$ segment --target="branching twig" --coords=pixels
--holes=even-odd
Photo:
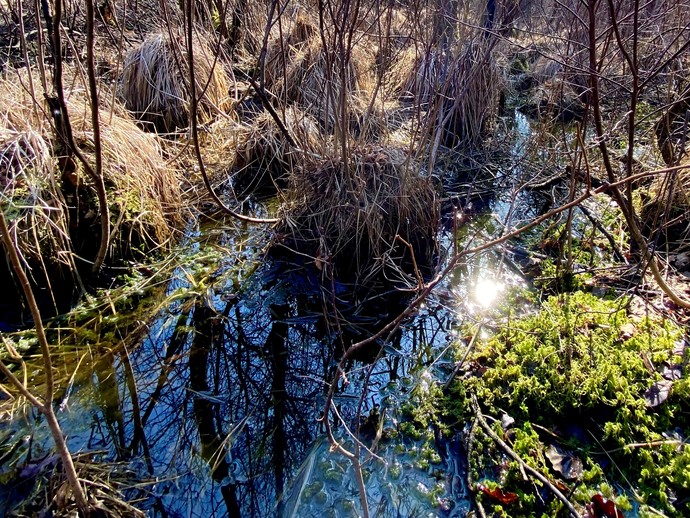
[[[241,221],[255,223],[274,224],[280,220],[276,218],[257,218],[244,215],[237,212],[226,205],[220,198],[211,185],[205,166],[201,152],[198,135],[198,129],[197,110],[198,102],[196,88],[196,82],[194,62],[193,41],[193,31],[194,27],[193,22],[193,0],[188,0],[185,4],[186,13],[185,14],[186,24],[185,31],[187,47],[187,56],[189,72],[190,89],[190,122],[191,136],[198,165],[205,186],[214,201],[224,212]]]
[[[32,315],[41,352],[45,371],[46,387],[42,402],[32,394],[28,387],[13,374],[1,360],[0,363],[0,370],[29,402],[45,417],[54,439],[58,453],[62,461],[66,476],[74,494],[75,500],[78,507],[84,515],[88,515],[88,506],[86,497],[78,479],[75,467],[65,439],[53,408],[54,388],[54,382],[52,362],[50,349],[43,325],[39,309],[27,276],[23,269],[8,227],[4,213],[0,209],[0,236],[9,260],[21,286]]]
[[[523,470],[544,484],[568,509],[571,515],[575,518],[581,518],[581,516],[572,504],[562,492],[549,481],[546,477],[523,461],[517,453],[493,431],[484,418],[480,408],[475,394],[471,394],[471,403],[478,422],[487,435],[499,446],[514,460],[520,465]]]
[[[654,279],[663,292],[679,307],[690,309],[690,303],[677,295],[664,279],[658,267],[656,254],[649,250],[647,241],[643,235],[638,224],[635,209],[630,200],[626,200],[618,189],[614,171],[611,161],[606,141],[601,110],[601,102],[599,92],[599,78],[596,72],[598,63],[596,26],[597,16],[597,0],[589,0],[588,6],[589,20],[588,18],[589,39],[590,99],[599,148],[602,155],[603,164],[609,180],[608,190],[610,190],[623,215],[631,237],[639,249],[643,260],[648,265]],[[629,193],[632,178],[631,169],[624,181]],[[634,126],[634,116],[629,121],[629,125]],[[635,145],[632,140],[628,144],[631,149]],[[638,80],[636,74],[634,80]],[[633,109],[635,104],[633,98]]]

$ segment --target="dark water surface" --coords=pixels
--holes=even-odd
[[[156,312],[139,327],[139,333],[113,340],[111,352],[100,346],[93,371],[64,394],[59,416],[73,452],[100,450],[99,460],[121,463],[116,468],[141,484],[124,489],[125,495],[150,516],[171,517],[360,516],[358,491],[350,462],[327,442],[321,421],[327,388],[343,348],[369,335],[404,309],[410,295],[387,288],[367,291],[325,281],[313,262],[264,257],[260,248],[266,239],[262,231],[220,222],[191,230],[187,241],[168,262],[176,265],[152,295]],[[464,326],[488,319],[507,291],[522,282],[502,263],[503,251],[490,251],[463,262],[390,342],[372,346],[369,356],[349,365],[348,384],[339,390],[334,401],[342,421],[351,431],[359,427],[363,442],[371,444],[376,416],[384,416],[375,458],[364,456],[364,473],[370,510],[374,516],[464,516],[469,508],[465,485],[464,454],[459,436],[416,440],[398,431],[404,418],[401,408],[414,390],[419,394],[450,376],[455,358],[450,346]],[[502,199],[494,188],[477,218],[464,216],[462,200],[448,209],[440,235],[441,267],[457,242],[476,244],[503,231],[503,222],[515,225],[534,215],[529,210],[513,211],[509,193]],[[52,445],[44,430],[28,418],[0,425],[0,439],[8,444],[24,434],[33,438],[15,452],[15,461],[0,466],[0,477],[20,466],[30,464]],[[8,512],[29,489],[6,485],[0,491],[0,508]],[[336,428],[336,437],[351,449],[353,443],[343,424]],[[370,362],[384,348],[379,361]]]

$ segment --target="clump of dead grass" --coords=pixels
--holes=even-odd
[[[442,143],[450,147],[463,145],[474,148],[480,148],[488,126],[496,113],[503,81],[497,65],[491,54],[490,43],[467,43],[456,49],[419,48],[413,44],[399,54],[387,77],[387,84],[401,100],[412,102],[422,111],[428,113],[433,132],[441,131],[443,136]]]
[[[426,50],[413,43],[399,53],[391,65],[390,70],[386,77],[388,87],[403,100],[412,101],[423,107],[427,106],[438,94],[447,80],[449,70],[450,56],[445,52],[434,50]]]
[[[275,192],[275,188],[284,188],[292,171],[315,161],[325,150],[328,144],[321,132],[316,121],[312,117],[293,106],[285,110],[281,117],[283,124],[294,144],[289,143],[288,138],[268,112],[262,111],[240,130],[239,142],[237,146],[234,167],[234,183],[239,196],[259,191]]]
[[[74,270],[74,262],[71,254],[67,212],[55,177],[55,162],[52,156],[52,146],[41,134],[29,128],[17,129],[5,127],[8,122],[6,118],[0,125],[0,210],[4,210],[9,225],[12,241],[16,243],[18,252],[28,272],[37,280],[32,270],[36,266],[41,273],[40,282],[47,282],[50,289],[51,276],[47,272],[68,271]]]
[[[131,117],[121,108],[118,113],[104,114],[101,120],[101,137],[103,153],[103,171],[112,215],[111,248],[114,257],[131,257],[170,244],[184,220],[181,197],[179,174],[175,167],[165,161],[159,140],[153,135],[142,131]],[[77,97],[68,107],[74,115],[72,122],[77,145],[91,157],[94,149],[93,130],[89,111],[85,111]]]
[[[119,92],[126,108],[132,112],[138,120],[151,125],[159,132],[168,133],[189,126],[189,102],[192,92],[190,86],[188,61],[183,37],[179,35],[172,38],[159,33],[146,39],[141,45],[127,53],[125,57]],[[221,62],[215,57],[208,39],[197,32],[194,48],[194,68],[196,83],[194,93],[198,100],[198,114],[200,121],[208,120],[215,112],[229,109],[229,80]]]
[[[440,107],[442,116],[438,119],[447,121],[444,128],[445,133],[444,138],[445,144],[450,147],[461,145],[475,149],[481,148],[490,123],[497,114],[500,93],[502,88],[502,77],[494,58],[490,44],[479,43],[475,44],[470,43],[462,48],[458,56],[453,62],[450,79],[442,96],[443,101]]]
[[[37,271],[71,270],[74,266],[73,258],[70,253],[68,215],[60,187],[60,178],[57,172],[48,121],[43,112],[32,108],[34,104],[30,95],[18,86],[18,81],[8,80],[0,81],[0,209],[4,211],[19,254],[26,267],[40,267]],[[49,282],[49,276],[44,279]]]
[[[67,274],[75,269],[74,254],[93,248],[100,230],[97,198],[90,179],[78,169],[76,173],[61,170],[47,108],[33,99],[43,99],[42,92],[37,91],[33,97],[20,86],[28,84],[24,76],[21,81],[11,79],[0,82],[0,202],[10,224],[15,244],[26,265],[44,274],[39,283],[48,282],[57,274]],[[162,157],[162,150],[156,136],[143,132],[123,108],[117,104],[101,109],[100,121],[103,156],[103,174],[111,212],[112,238],[111,256],[117,260],[162,246],[170,242],[182,221],[179,181],[175,168],[169,166]],[[94,162],[94,141],[90,107],[84,89],[75,87],[66,96],[75,142],[89,161]],[[34,78],[34,85],[41,84]]]
[[[349,163],[337,158],[322,161],[317,167],[305,169],[293,176],[278,233],[280,244],[314,258],[315,265],[330,275],[364,281],[380,274],[393,275],[398,280],[405,276],[430,266],[433,260],[434,237],[438,222],[438,215],[435,199],[436,195],[429,179],[419,176],[419,169],[402,150],[391,148],[369,148],[353,151]]]
[[[317,20],[305,10],[295,12],[294,21],[283,27],[273,30],[269,39],[265,67],[266,86],[283,103],[297,105],[317,119],[326,132],[343,131],[359,136],[375,137],[386,130],[380,111],[370,109],[375,83],[375,52],[363,36],[353,38],[352,47],[340,53],[329,44],[324,45],[324,40],[329,41],[329,36],[320,34]],[[342,110],[344,104],[347,110]]]
[[[74,456],[75,465],[85,489],[91,514],[105,518],[119,518],[124,517],[143,518],[146,514],[125,500],[123,492],[137,483],[136,476],[122,464],[104,463],[100,458],[105,452],[87,453]],[[62,472],[61,465],[58,458],[54,455],[24,467],[24,472],[35,472],[35,483],[32,491],[17,508],[12,510],[14,516],[37,516],[46,512],[57,518],[80,516],[72,491]]]

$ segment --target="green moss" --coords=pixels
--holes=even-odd
[[[682,362],[673,352],[674,345],[682,335],[682,330],[670,322],[652,318],[632,319],[626,313],[626,300],[604,300],[587,293],[577,292],[548,298],[536,313],[512,322],[510,326],[499,329],[475,351],[472,361],[481,367],[483,374],[456,381],[441,404],[452,422],[465,423],[474,416],[467,396],[474,392],[488,415],[500,416],[505,411],[517,421],[510,435],[511,445],[524,461],[553,480],[560,479],[545,454],[550,443],[569,449],[582,461],[583,469],[578,481],[560,480],[575,490],[572,499],[584,507],[597,492],[614,499],[622,510],[633,508],[629,498],[636,498],[643,509],[646,505],[662,509],[671,516],[685,516],[690,509],[685,502],[690,495],[690,447],[680,442],[667,442],[674,433],[681,439],[690,433],[688,398],[690,383],[685,379],[675,381],[671,394],[665,402],[651,409],[645,401],[645,393],[661,376],[663,366]],[[535,487],[525,483],[516,463],[500,464],[500,456],[488,449],[475,447],[477,472],[498,472],[502,489],[520,494],[520,499],[508,513],[514,517],[556,513],[562,504],[554,499],[534,498]],[[503,435],[500,423],[496,423],[498,434]]]

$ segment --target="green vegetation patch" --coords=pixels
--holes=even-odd
[[[603,300],[582,291],[548,298],[537,312],[503,326],[475,349],[464,376],[451,383],[442,404],[445,416],[461,427],[475,418],[470,399],[475,394],[485,416],[495,416],[494,429],[527,464],[542,472],[585,513],[585,506],[596,506],[602,498],[612,499],[620,510],[632,509],[639,516],[658,509],[672,516],[687,516],[690,511],[690,448],[684,441],[690,430],[688,417],[690,385],[685,370],[687,343],[679,327],[662,318],[628,316],[625,299]],[[505,452],[477,428],[472,459],[473,477],[480,500],[498,516],[553,516],[562,506],[538,481],[526,480],[515,461],[507,462]]]

